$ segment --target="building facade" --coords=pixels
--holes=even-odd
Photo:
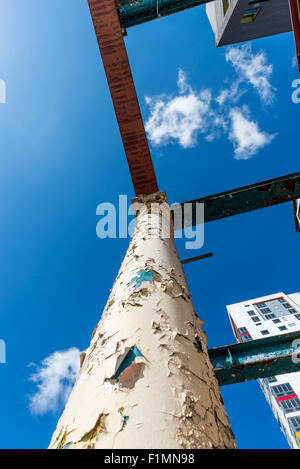
[[[215,35],[216,45],[221,46],[238,43],[255,39],[292,31],[292,26],[289,7],[289,2],[286,0],[217,0],[206,4],[206,12]]]
[[[254,299],[226,306],[235,336],[238,342],[243,342],[262,338],[266,336],[272,336],[279,335],[300,330],[300,293],[287,295],[281,292],[275,294]],[[258,380],[261,388],[287,440],[290,447],[296,449],[300,449],[300,372],[297,372]]]

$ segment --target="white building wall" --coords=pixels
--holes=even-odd
[[[243,341],[259,339],[265,337],[279,335],[300,330],[300,293],[296,293],[287,295],[282,292],[230,305],[227,306],[229,317],[236,337],[239,342]],[[300,399],[300,372],[263,379],[258,380],[268,402],[291,448],[300,449],[300,409],[293,411],[286,411],[283,407],[297,402],[293,397],[290,401],[290,397],[295,395],[296,398]],[[266,319],[265,314],[275,314],[275,318]],[[279,301],[268,303],[273,300],[280,300],[282,305],[290,305],[290,308],[279,305]],[[271,312],[262,313],[267,307]],[[285,308],[287,314],[281,315]],[[260,307],[262,303],[265,303],[265,307]],[[299,428],[293,426],[299,423]],[[284,385],[283,389],[277,386]]]

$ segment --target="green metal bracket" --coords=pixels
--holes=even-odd
[[[126,28],[150,21],[162,17],[190,8],[207,3],[211,0],[119,0],[119,13],[122,26]]]
[[[181,229],[185,227],[194,226],[196,223],[196,207],[197,203],[204,203],[204,222],[208,222],[251,211],[295,200],[300,198],[300,172],[250,185],[209,196],[178,204],[172,208],[175,230]],[[184,204],[192,204],[192,216],[185,220],[184,217]]]
[[[300,371],[300,331],[296,332],[254,340],[247,342],[209,349],[208,353],[220,386],[253,380],[288,373]]]

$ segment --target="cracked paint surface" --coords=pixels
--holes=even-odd
[[[152,270],[141,270],[137,272],[137,276],[135,276],[131,281],[131,285],[132,283],[135,289],[141,288],[140,287],[143,282],[152,282],[152,281],[154,277],[154,272],[153,274]]]
[[[80,373],[50,443],[50,448],[160,448],[164,449],[207,448],[234,448],[235,444],[217,381],[207,354],[207,340],[200,321],[195,313],[191,297],[173,239],[162,237],[159,210],[167,221],[170,216],[164,193],[157,193],[150,196],[140,196],[143,205],[139,212],[136,229],[98,325],[93,333],[90,345],[82,355]],[[152,201],[157,203],[158,210],[150,213],[149,206]]]

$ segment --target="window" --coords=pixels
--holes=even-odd
[[[255,21],[255,20],[261,9],[262,8],[258,7],[250,10],[246,10],[243,15],[240,22],[242,24],[251,22]]]
[[[292,314],[297,312],[296,311],[294,308],[289,308],[289,312]]]
[[[254,322],[258,322],[261,320],[256,316],[251,318]]]
[[[274,319],[273,322],[274,323],[276,324],[281,322],[280,319]]]
[[[252,340],[252,338],[248,331],[246,327],[243,327],[238,329],[239,336],[241,341],[243,342]]]
[[[285,413],[295,412],[300,410],[300,401],[297,395],[289,383],[285,383],[285,384],[273,386],[271,388],[273,394],[277,401],[278,405],[282,408]]]
[[[285,326],[281,326],[277,328],[281,331],[286,330],[287,330],[287,327]]]
[[[285,413],[300,411],[300,401],[297,397],[295,398],[291,398],[286,400],[280,401],[280,405],[283,409]]]
[[[271,313],[272,314],[267,314],[265,315],[265,319],[272,319],[276,317],[275,314]]]
[[[294,426],[295,431],[300,431],[300,416],[294,416],[296,417],[292,417],[287,420]]]
[[[255,315],[256,314],[253,310],[249,310],[251,311],[248,311],[248,315],[251,316]]]
[[[266,307],[266,304],[264,303],[259,303],[255,305],[259,308],[263,308]]]
[[[261,313],[265,314],[266,313],[271,313],[271,312],[270,308],[263,308],[262,310],[261,308]]]
[[[223,7],[224,17],[228,9],[231,2],[231,0],[223,0]]]
[[[259,326],[263,323],[258,322],[260,323],[257,323],[254,325]]]
[[[295,314],[295,316],[294,317],[299,320],[300,320],[300,314]]]
[[[268,330],[265,330],[261,331],[261,334],[264,335],[268,335],[269,333],[269,331]]]
[[[287,396],[295,394],[294,393],[294,391],[292,387],[289,383],[285,383],[280,385],[274,386],[272,387],[272,391],[276,398],[279,397]]]
[[[281,298],[280,298],[277,300],[281,303],[285,303],[285,299]]]
[[[295,416],[287,419],[290,427],[291,432],[295,435],[297,443],[300,449],[300,418],[299,416]]]
[[[272,377],[265,378],[265,379],[268,383],[272,383],[277,382],[277,378],[274,376]]]
[[[291,323],[287,325],[290,327],[293,327],[297,325],[295,323]]]
[[[283,306],[288,309],[292,307],[287,303],[283,303]]]

